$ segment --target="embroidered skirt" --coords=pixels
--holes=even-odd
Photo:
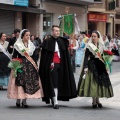
[[[17,73],[17,77],[15,79],[13,76],[13,71],[14,73],[13,69],[11,72],[10,79],[8,87],[8,98],[15,99],[19,99],[34,98],[39,98],[43,97],[43,92],[41,82],[38,74],[36,70],[32,64],[25,58],[21,59],[23,60],[22,65],[23,63],[23,69],[22,67],[23,72],[21,73]]]
[[[97,85],[99,84],[97,83],[93,74],[89,69],[88,72],[86,74],[86,78],[85,79],[81,79],[81,80],[78,86],[78,96],[85,97],[100,97],[98,98],[107,97],[108,98],[113,97],[113,90],[111,85],[107,87],[101,85]]]

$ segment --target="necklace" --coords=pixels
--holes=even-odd
[[[28,46],[28,43],[24,43],[24,45],[27,49]]]
[[[5,42],[2,42],[0,39],[0,44],[3,45],[4,45]]]
[[[28,47],[28,42],[23,42],[24,45],[27,49]]]

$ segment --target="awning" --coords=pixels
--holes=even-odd
[[[5,4],[0,4],[0,9],[5,10],[17,11],[22,12],[35,13],[40,14],[44,14],[45,12],[45,10],[39,9],[38,8],[26,7],[17,6]]]
[[[106,22],[107,20],[107,14],[99,14],[93,13],[89,13],[88,16],[88,21],[99,22]]]
[[[82,6],[87,6],[91,4],[94,4],[94,0],[42,0],[44,3],[44,1],[48,2],[52,2],[62,4],[66,5],[65,4],[73,5]]]

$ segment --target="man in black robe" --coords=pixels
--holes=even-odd
[[[9,42],[8,49],[8,51],[11,55],[13,51],[14,42],[15,43],[16,42],[18,37],[19,37],[20,31],[20,29],[15,29],[14,32],[15,37],[11,38]]]
[[[72,70],[69,53],[68,50],[69,43],[68,40],[62,37],[58,37],[60,36],[60,29],[59,27],[54,25],[52,28],[52,37],[45,40],[43,42],[41,46],[42,46],[41,56],[39,72],[42,84],[44,95],[43,101],[44,101],[49,104],[51,99],[52,104],[54,108],[55,109],[59,109],[58,102],[58,100],[66,101],[70,101],[68,100],[74,98],[77,96],[76,89],[75,81],[74,76]],[[54,62],[55,61],[57,62]]]

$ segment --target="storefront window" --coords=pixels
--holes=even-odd
[[[44,14],[43,17],[43,35],[46,35],[51,34],[52,20],[52,14]]]

